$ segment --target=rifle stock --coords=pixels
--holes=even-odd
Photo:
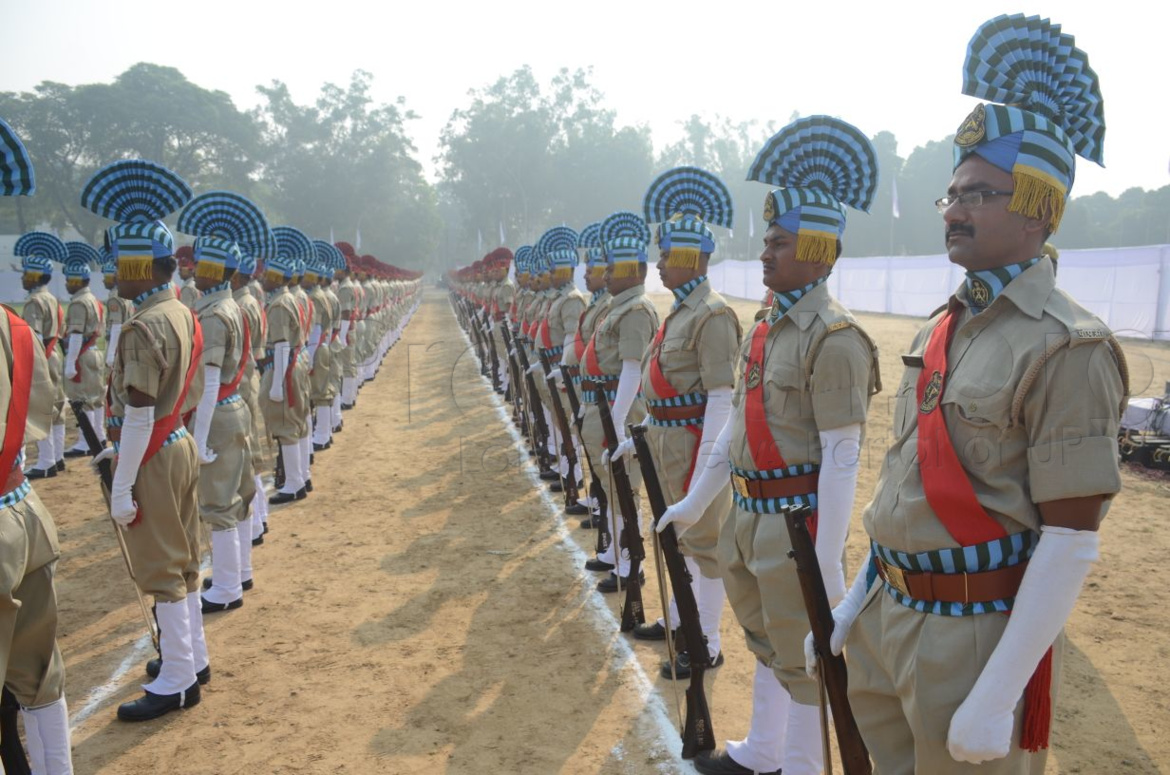
[[[605,391],[600,383],[592,382],[607,447],[611,455],[610,470],[618,503],[622,511],[623,525],[615,560],[620,558],[620,550],[624,547],[630,554],[630,570],[626,588],[626,596],[623,606],[620,628],[622,632],[630,631],[645,621],[641,586],[639,576],[645,551],[638,521],[637,505],[634,498],[633,491],[623,460],[611,458],[618,446],[616,430]]]
[[[539,396],[534,378],[530,371],[530,365],[522,343],[515,348],[528,390],[528,396],[531,407],[535,431],[535,441],[538,458],[547,466],[547,441],[549,437],[549,430],[545,421],[542,401]]]
[[[539,358],[545,375],[546,385],[550,394],[554,418],[561,431],[561,453],[565,456],[569,470],[569,476],[564,478],[564,490],[566,507],[575,504],[579,498],[576,474],[578,463],[570,425],[561,402],[555,378],[551,374],[552,369],[548,356],[543,352],[539,352]],[[561,372],[563,380],[569,378]]]
[[[690,682],[686,692],[686,715],[681,734],[683,759],[690,759],[702,752],[713,750],[716,745],[704,685],[704,675],[711,663],[691,582],[691,576],[679,547],[674,525],[668,525],[658,536],[679,615],[678,626],[687,644],[691,671]],[[634,443],[655,527],[667,508],[644,427],[632,424],[629,430]]]
[[[828,697],[845,775],[870,775],[872,768],[868,752],[850,708],[847,695],[847,669],[843,655],[833,655],[829,645],[834,626],[834,621],[807,521],[813,511],[807,506],[786,508],[785,520],[792,547],[789,556],[794,560],[817,654],[820,670]]]
[[[603,553],[610,545],[612,541],[609,531],[609,520],[604,518],[608,505],[604,490],[597,475],[594,465],[586,445],[582,444],[590,472],[591,483],[590,490],[590,495],[597,500],[597,505],[602,515],[601,526],[598,531],[595,549],[598,554]],[[572,379],[568,377],[565,381],[565,392],[569,402],[574,422],[580,438],[582,429],[581,406]]]

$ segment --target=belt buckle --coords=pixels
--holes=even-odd
[[[750,500],[751,498],[748,489],[746,478],[739,475],[732,475],[732,485],[737,494],[746,500]]]
[[[911,597],[906,578],[905,572],[900,568],[881,561],[881,565],[884,571],[885,582],[906,597]]]

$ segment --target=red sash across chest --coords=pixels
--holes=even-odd
[[[247,315],[241,311],[241,316],[243,328],[243,346],[238,371],[230,382],[226,384],[221,384],[217,396],[217,401],[221,401],[236,393],[245,371],[247,365],[250,361],[252,356],[252,350],[249,324]]]
[[[651,344],[651,354],[649,364],[649,374],[651,386],[655,394],[661,399],[673,399],[681,395],[666,378],[660,363],[661,349],[665,336],[667,324],[669,320],[669,315],[661,324]],[[682,492],[686,493],[692,480],[700,449],[700,443],[702,436],[702,426],[695,424],[682,426],[695,437],[695,442],[684,481]]]
[[[5,307],[5,313],[8,318],[12,351],[12,362],[10,370],[11,390],[6,417],[6,425],[2,448],[0,448],[0,482],[4,482],[2,495],[7,494],[23,483],[24,477],[16,463],[23,446],[28,412],[34,361],[32,331],[26,322]]]
[[[743,377],[745,386],[744,408],[745,414],[745,428],[748,450],[756,470],[773,470],[787,468],[787,464],[771,431],[768,421],[764,398],[764,378],[765,344],[770,328],[766,321],[761,320],[756,325],[752,333],[748,360]]]

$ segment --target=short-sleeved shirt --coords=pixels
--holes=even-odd
[[[39,441],[48,437],[55,413],[54,401],[56,390],[52,382],[44,349],[37,334],[31,330],[31,326],[27,330],[21,329],[16,334],[33,337],[32,366],[24,441]],[[9,405],[12,398],[12,368],[10,364],[13,358],[13,333],[6,313],[0,309],[0,344],[4,345],[0,356],[0,440],[5,437]]]
[[[334,327],[334,320],[339,316],[330,298],[320,286],[316,286],[309,295],[312,305],[313,317],[312,326],[319,326],[323,337],[327,341]]]
[[[954,448],[984,510],[1010,534],[1040,529],[1039,503],[1060,499],[1115,494],[1120,490],[1117,439],[1120,407],[1125,391],[1106,325],[1056,287],[1052,262],[1045,257],[1011,281],[984,312],[972,314],[965,284],[949,301],[947,308],[960,315],[948,353],[948,371],[940,406]],[[917,384],[926,343],[945,313],[940,311],[916,336],[903,360],[907,367],[897,391],[893,429],[894,442],[885,457],[874,497],[864,512],[864,525],[872,540],[896,551],[919,552],[958,546],[926,501],[917,454],[919,407]],[[1038,378],[1020,398],[1019,416],[1013,416],[1012,407],[1024,377],[1049,348],[1067,339],[1044,363]]]
[[[154,291],[138,304],[135,314],[124,324],[110,379],[110,410],[115,418],[124,417],[131,387],[155,399],[155,418],[160,419],[170,414],[179,398],[192,358],[196,322],[191,311],[178,301],[174,289],[169,285]],[[188,411],[197,405],[202,390],[202,370],[197,369],[180,411]]]
[[[645,293],[645,286],[640,284],[613,296],[604,319],[599,322],[593,335],[595,351],[602,374],[593,376],[617,377],[621,373],[623,360],[635,360],[640,362],[656,331],[659,323],[657,312]]]
[[[706,393],[716,388],[733,386],[742,332],[735,311],[729,307],[723,297],[711,288],[709,281],[703,280],[667,316],[662,324],[665,329],[659,352],[659,365],[665,378],[680,396],[696,393]],[[646,399],[652,401],[666,399],[654,389],[650,374],[654,348],[648,348],[642,362],[642,389]]]
[[[848,310],[831,297],[824,283],[808,291],[767,330],[760,373],[764,408],[769,430],[787,466],[819,466],[821,459],[819,432],[865,422],[870,398],[878,390],[877,353]],[[745,471],[759,470],[748,448],[745,405],[752,340],[757,326],[769,326],[765,319],[745,333],[738,357],[738,379],[733,396],[732,431],[728,454],[733,467]]]
[[[85,338],[101,334],[103,314],[100,310],[100,303],[89,287],[85,287],[72,295],[66,314],[66,331],[67,335],[78,334]]]
[[[268,300],[267,311],[267,346],[271,347],[280,342],[288,342],[291,348],[302,346],[304,342],[304,332],[301,326],[299,313],[295,298],[289,291],[287,287],[282,286],[271,293]]]
[[[575,333],[580,317],[586,306],[586,298],[574,285],[568,284],[557,291],[550,304],[548,312],[549,328],[549,338],[553,349],[561,347],[564,343],[565,338]]]
[[[337,286],[337,294],[340,304],[340,309],[343,316],[347,313],[352,316],[356,308],[357,301],[354,283],[348,276]]]
[[[221,372],[221,384],[225,385],[231,382],[239,371],[244,352],[243,329],[243,314],[228,288],[203,295],[196,303],[196,310],[203,332],[203,352],[201,361],[203,365],[219,368]]]
[[[590,298],[578,321],[574,343],[565,352],[562,359],[564,365],[574,366],[579,365],[580,360],[577,351],[577,342],[581,343],[582,354],[592,335],[597,322],[607,309],[611,298],[606,290],[602,290],[600,294]]]
[[[507,279],[496,284],[493,294],[492,299],[494,306],[493,312],[496,312],[499,316],[505,314],[511,306],[516,296],[516,287]]]
[[[107,332],[111,329],[113,325],[121,325],[134,313],[134,307],[131,301],[121,298],[115,289],[109,292],[106,303],[106,326]]]
[[[193,279],[182,281],[179,300],[190,309],[194,310],[196,303],[200,297],[200,292],[197,288]]]
[[[253,360],[263,359],[266,340],[266,333],[260,306],[257,302],[247,286],[243,286],[231,293],[247,322]]]
[[[36,334],[46,343],[52,338],[60,336],[64,333],[60,330],[58,314],[59,302],[50,292],[47,286],[41,286],[30,292],[22,310],[22,316]]]

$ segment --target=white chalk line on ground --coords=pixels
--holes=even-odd
[[[669,759],[659,764],[659,770],[667,773],[678,772],[680,767],[685,767],[687,771],[694,771],[692,763],[681,758],[679,744],[679,733],[662,697],[645,671],[631,646],[624,637],[610,638],[619,661],[633,675],[635,685],[658,728],[661,749]],[[539,477],[539,469],[529,458],[524,439],[512,422],[510,410],[495,391],[490,378],[480,374],[480,380],[487,388],[497,414],[513,440],[513,444],[520,456],[520,465],[537,491],[546,508],[556,519],[556,536],[578,569],[589,558],[573,538],[566,526],[561,504],[552,495]],[[594,624],[599,634],[609,637],[621,624],[601,593],[593,590],[594,580],[581,572],[577,577],[581,585],[581,595],[594,615]],[[623,745],[619,740],[610,753],[620,760],[625,758]],[[459,330],[468,348],[473,346],[466,332],[460,325]]]

